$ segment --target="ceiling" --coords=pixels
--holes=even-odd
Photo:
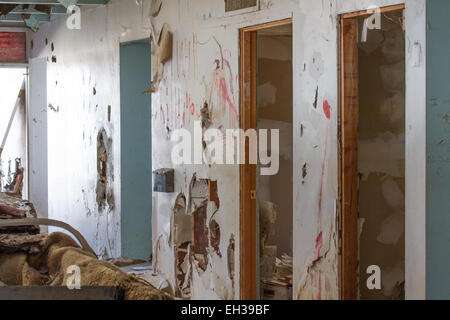
[[[72,5],[83,6],[103,5],[107,4],[110,0],[29,0],[25,1],[5,0],[0,0],[0,27],[28,27],[36,32],[40,24],[51,20],[58,16],[65,15],[67,14],[67,8]]]

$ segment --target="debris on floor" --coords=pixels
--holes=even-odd
[[[159,275],[155,273],[153,268],[151,264],[145,262],[139,263],[122,267],[121,270],[142,280],[147,282],[152,285],[156,289],[173,296],[174,294],[170,285],[168,281]]]
[[[44,242],[46,236],[41,234],[33,235],[23,233],[21,234],[0,234],[0,252],[13,253],[19,252],[23,252],[29,254],[35,254],[41,252]]]
[[[72,268],[76,265],[80,270],[80,281],[81,287],[119,287],[123,292],[123,300],[151,300],[172,299],[171,295],[157,289],[146,280],[125,272],[111,262],[98,260],[88,245],[79,246],[77,242],[68,235],[58,232],[47,235],[41,235],[37,227],[8,227],[0,229],[0,282],[8,286],[39,286],[62,287],[67,285],[73,276]],[[46,220],[37,218],[32,204],[0,193],[0,222],[27,220],[28,215],[34,218],[32,223]],[[74,234],[78,239],[83,237],[74,229]],[[126,263],[124,260],[115,263]]]
[[[284,253],[279,259],[277,256],[278,247],[274,245],[268,245],[270,235],[277,218],[277,206],[273,203],[265,201],[260,201],[260,266],[261,288],[261,298],[265,300],[292,300],[292,288],[293,258]]]
[[[141,264],[146,262],[143,260],[138,260],[121,258],[117,258],[115,259],[108,259],[107,261],[111,263],[120,268],[122,268],[126,267]]]
[[[22,219],[29,218],[38,218],[34,207],[32,203],[25,201],[13,196],[8,195],[4,193],[0,193],[0,220]],[[39,226],[19,226],[15,227],[0,227],[0,234],[17,234],[23,233],[32,235],[35,234],[39,234],[40,230]]]
[[[288,285],[287,283],[279,281],[274,279],[274,280],[262,280],[261,292],[262,290],[261,296],[263,300],[292,300],[292,285]]]
[[[275,270],[275,277],[280,280],[284,281],[292,285],[293,262],[293,258],[285,254],[283,254],[281,259],[277,258],[276,257]]]

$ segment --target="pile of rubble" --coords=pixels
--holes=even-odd
[[[8,195],[4,193],[0,193],[0,221],[3,220],[21,219],[30,218],[38,218],[34,207],[32,203],[25,201],[13,196]],[[0,234],[28,234],[32,235],[39,234],[40,230],[39,226],[16,226],[12,227],[0,227]]]
[[[261,297],[265,300],[288,300],[292,299],[292,290],[293,258],[284,253],[279,259],[276,254],[278,250],[277,246],[267,244],[272,228],[277,218],[277,206],[273,203],[261,200],[260,205],[260,266],[261,288]]]
[[[171,299],[171,296],[155,288],[145,281],[123,271],[112,263],[99,260],[80,233],[64,223],[45,219],[38,219],[31,203],[0,193],[0,286],[25,286],[64,287],[69,284],[73,273],[71,267],[76,266],[80,269],[80,284],[82,288],[105,287],[115,287],[120,289],[125,300],[152,300]],[[39,227],[33,224],[42,223],[48,225],[53,225],[65,228],[74,234],[81,246],[68,235],[61,233],[53,233],[49,235],[39,234]]]

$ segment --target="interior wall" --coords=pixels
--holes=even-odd
[[[30,60],[29,67],[29,85],[28,120],[28,128],[29,182],[29,199],[35,207],[38,217],[43,218],[48,218],[48,154],[47,143],[48,139],[47,132],[47,58],[38,58]],[[47,230],[47,227],[41,226],[41,230]]]
[[[448,271],[450,267],[450,258],[446,253],[450,237],[448,232],[450,224],[449,212],[450,208],[450,199],[447,194],[450,187],[450,147],[449,143],[450,127],[450,92],[448,88],[448,74],[450,70],[448,59],[450,52],[450,45],[448,41],[450,34],[450,27],[448,17],[448,13],[450,9],[450,2],[441,0],[433,1],[427,0],[427,44],[426,48],[427,54],[427,97],[427,111],[426,115],[427,127],[427,187],[426,196],[427,216],[426,220],[427,236],[426,240],[427,256],[426,274],[427,278],[426,295],[427,299],[438,300],[450,299],[450,280],[448,276]]]
[[[405,12],[405,22],[406,68],[405,72],[406,84],[405,90],[406,94],[406,117],[406,148],[405,171],[406,175],[405,194],[405,274],[405,291],[406,299],[416,300],[425,299],[426,283],[426,174],[426,124],[426,49],[426,0],[408,0]]]
[[[293,129],[293,113],[292,60],[292,36],[268,35],[259,32],[257,40],[258,74],[258,96],[257,105],[258,129],[267,129],[270,137],[270,130],[278,129],[280,134],[279,172],[273,176],[259,176],[257,193],[260,201],[267,201],[275,203],[277,207],[277,217],[268,240],[267,245],[277,245],[277,258],[286,253],[292,257],[293,239]]]
[[[405,261],[405,64],[405,46],[402,11],[382,14],[381,30],[369,30],[366,42],[359,41],[359,126],[358,137],[359,205],[360,232],[359,245],[359,291],[361,300],[404,299]],[[381,270],[382,290],[370,290],[367,286],[367,267],[377,265]],[[365,20],[359,18],[360,34]]]
[[[41,26],[39,31],[30,37],[31,58],[43,58],[48,62],[47,71],[47,103],[42,111],[47,115],[48,127],[48,175],[49,217],[67,222],[80,231],[101,258],[121,257],[120,198],[120,85],[119,47],[121,42],[149,38],[148,24],[141,19],[144,10],[148,13],[148,6],[144,9],[137,5],[122,1],[112,1],[110,5],[97,8],[90,7],[82,10],[81,30],[68,30],[64,17]],[[99,207],[97,199],[97,171],[98,137],[101,132],[105,134],[105,140],[111,142],[108,146],[109,158],[107,185],[108,204]],[[56,231],[53,227],[49,231]]]
[[[239,126],[239,28],[246,26],[293,17],[293,65],[294,199],[294,298],[339,299],[338,213],[339,209],[337,121],[338,115],[338,27],[338,13],[364,9],[373,4],[390,5],[402,2],[391,0],[352,1],[342,0],[261,1],[261,11],[239,15],[225,15],[222,0],[173,1],[163,0],[161,9],[153,22],[158,33],[164,23],[169,23],[173,34],[173,57],[164,65],[164,75],[158,91],[152,95],[152,125],[153,169],[172,167],[170,133],[177,128],[186,128],[193,134],[193,121],[198,120],[205,101],[212,107],[212,128],[235,128]],[[32,57],[43,57],[49,60],[48,80],[49,216],[68,222],[81,231],[95,250],[103,257],[120,255],[120,182],[119,43],[148,37],[150,33],[149,8],[152,1],[143,1],[143,8],[133,2],[113,0],[105,7],[83,10],[81,30],[67,30],[64,19],[45,24],[32,36],[33,44]],[[153,235],[155,267],[175,287],[174,249],[170,241],[171,220],[178,192],[189,195],[189,183],[195,172],[198,177],[216,181],[220,210],[209,209],[208,218],[213,215],[220,228],[219,248],[221,255],[213,251],[204,270],[190,263],[192,298],[239,298],[239,165],[188,165],[175,167],[175,193],[153,195]],[[95,196],[97,173],[97,136],[102,127],[112,140],[112,158],[111,191],[114,196],[114,209],[99,211]],[[407,5],[415,9],[419,0],[410,0]],[[108,105],[111,105],[111,122],[108,121]],[[413,16],[408,23],[414,25],[416,20]]]

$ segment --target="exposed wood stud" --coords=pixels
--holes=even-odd
[[[358,52],[357,44],[358,26],[356,19],[342,19],[341,24],[341,63],[342,69],[341,73],[342,91],[341,96],[342,100],[341,107],[342,147],[342,184],[341,188],[342,192],[342,228],[343,232],[342,247],[342,266],[341,298],[345,300],[357,300],[357,273],[358,239],[357,227],[358,219],[358,161],[357,156],[358,134]]]

